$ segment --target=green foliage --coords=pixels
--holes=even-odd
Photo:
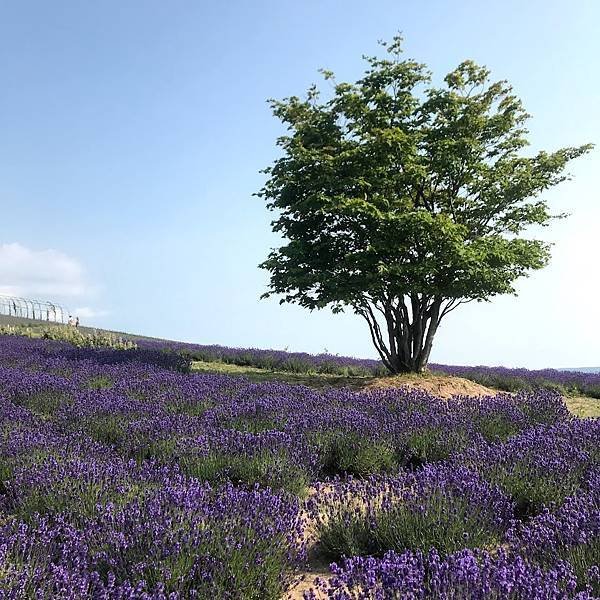
[[[518,433],[521,429],[515,422],[505,415],[493,413],[477,417],[473,423],[475,428],[483,437],[487,441],[492,443],[506,440],[510,437]]]
[[[223,425],[226,428],[244,432],[249,432],[255,434],[265,431],[282,429],[282,423],[277,419],[267,416],[238,416],[227,420]]]
[[[600,577],[591,578],[591,568],[597,568],[600,564],[600,536],[596,536],[585,543],[558,549],[558,553],[562,560],[566,560],[573,568],[578,582],[582,583],[581,587],[583,588],[585,584],[590,585],[593,595],[600,595]]]
[[[485,476],[487,480],[501,489],[515,502],[515,515],[521,519],[527,519],[540,513],[544,507],[561,504],[567,496],[574,494],[579,488],[583,470],[582,466],[574,466],[573,470],[567,473],[541,472],[533,474],[527,462],[516,461],[515,464],[507,465],[501,464],[493,468],[486,469]]]
[[[51,339],[69,342],[78,347],[98,348],[105,347],[123,350],[138,348],[135,343],[110,333],[95,330],[91,333],[84,333],[76,328],[70,327],[50,327],[42,332],[42,337],[46,339]]]
[[[70,402],[70,398],[62,391],[48,389],[46,390],[28,394],[19,394],[12,400],[16,404],[25,407],[43,418],[51,418],[56,412],[62,403]]]
[[[465,548],[489,547],[498,543],[501,533],[493,527],[481,526],[485,518],[477,512],[467,499],[450,496],[440,491],[424,498],[422,506],[418,510],[406,502],[396,501],[383,508],[379,508],[372,514],[352,506],[340,506],[337,511],[319,531],[319,542],[322,553],[330,559],[337,560],[344,556],[369,555],[381,556],[391,550],[401,553],[407,550],[420,550],[426,552],[435,547],[443,555]]]
[[[363,477],[380,473],[388,473],[397,470],[399,466],[398,456],[392,443],[383,439],[374,440],[354,432],[329,431],[316,433],[312,438],[312,442],[318,447],[321,460],[321,469],[324,476],[347,475]]]
[[[332,560],[336,560],[342,557],[346,557],[375,554],[375,548],[368,519],[362,514],[357,512],[353,514],[343,514],[330,519],[326,526],[319,530],[319,547],[324,556]]]
[[[469,438],[467,434],[459,429],[450,431],[437,427],[422,427],[416,430],[411,431],[405,436],[401,443],[406,463],[413,467],[417,467],[428,463],[435,462],[447,459],[452,453],[457,452],[465,448],[469,442]]]
[[[589,385],[581,392],[592,398],[599,399],[600,399],[600,385]]]
[[[198,455],[184,454],[178,458],[179,465],[186,475],[215,484],[223,484],[229,481],[238,484],[253,485],[257,483],[262,486],[285,490],[301,496],[305,494],[310,480],[309,475],[299,467],[291,463],[284,453],[276,454],[272,452],[261,452],[251,455],[236,455],[212,451],[205,455]]]
[[[44,488],[36,488],[21,497],[14,509],[14,514],[24,520],[30,519],[37,513],[45,515],[54,515],[64,512],[71,512],[84,518],[92,516],[95,512],[96,505],[103,496],[102,481],[95,484],[87,482],[83,485],[77,480],[70,478],[65,478],[56,482],[52,489]]]
[[[84,429],[89,436],[96,441],[111,445],[120,446],[126,438],[126,434],[127,420],[122,416],[110,414],[98,414],[88,419],[82,424]]]
[[[522,236],[530,225],[548,225],[555,217],[539,194],[567,179],[565,168],[571,160],[591,150],[590,144],[527,156],[520,153],[528,144],[525,122],[529,116],[507,82],[491,80],[489,70],[467,60],[446,76],[442,87],[435,87],[424,64],[401,59],[401,39],[397,36],[388,47],[389,58],[367,57],[367,71],[356,83],[337,83],[330,71],[322,71],[326,79],[333,81],[333,94],[323,101],[316,87],[311,87],[305,100],[296,96],[270,101],[274,114],[289,130],[277,140],[283,154],[265,171],[269,177],[259,194],[277,214],[272,229],[288,241],[260,265],[270,273],[270,287],[264,296],[281,295],[281,302],[293,302],[312,310],[330,306],[337,312],[349,307],[368,321],[372,339],[386,367],[394,372],[424,369],[440,319],[463,302],[487,300],[499,294],[515,294],[514,280],[548,264],[549,244]]]
[[[402,551],[406,549],[419,549],[425,551],[435,548],[443,555],[464,548],[473,548],[494,545],[499,541],[499,532],[483,528],[479,517],[474,511],[474,506],[464,499],[448,497],[440,493],[428,497],[423,511],[416,511],[401,503],[396,504],[388,511],[384,511],[378,516],[374,539],[377,553],[383,553],[388,550]]]
[[[0,462],[0,487],[6,495],[6,501],[11,513],[26,522],[37,514],[53,516],[63,513],[69,515],[69,519],[75,523],[82,524],[97,513],[99,506],[111,503],[118,506],[135,498],[142,498],[155,484],[131,480],[113,485],[113,480],[85,478],[76,472],[76,464],[79,459],[76,455],[69,457],[46,450],[36,449],[28,454]],[[69,468],[65,469],[65,474],[60,477],[53,477],[50,484],[35,484],[30,486],[15,488],[11,480],[16,471],[37,470],[43,463],[66,464],[71,461],[75,461],[75,468],[72,474],[68,474]]]
[[[175,460],[178,454],[177,450],[179,438],[175,437],[169,437],[161,439],[154,439],[144,435],[136,437],[130,456],[140,463],[145,460],[156,460],[162,462],[169,462]]]
[[[291,353],[281,352],[270,353],[265,351],[257,352],[240,352],[235,349],[230,350],[226,348],[206,347],[180,351],[183,355],[201,363],[212,364],[219,363],[227,365],[236,365],[242,367],[250,367],[266,371],[298,374],[323,375],[337,375],[343,377],[362,377],[382,375],[387,373],[385,368],[372,365],[365,366],[358,364],[351,365],[338,363],[333,355],[328,361],[298,358]]]
[[[37,327],[33,327],[18,325],[0,325],[0,335],[18,335],[33,338],[39,338],[55,340],[67,342],[78,347],[95,348],[105,347],[124,350],[138,348],[135,343],[111,333],[95,330],[90,333],[84,333],[79,329],[74,327],[63,325]]]
[[[114,382],[111,378],[105,375],[97,375],[99,376],[92,377],[86,382],[86,386],[90,389],[104,389],[111,388]]]
[[[13,465],[10,464],[10,461],[3,457],[0,460],[0,494],[6,494],[7,492],[6,483],[12,478],[13,472]]]
[[[112,488],[107,481],[83,481],[76,477],[66,477],[55,482],[48,488],[39,487],[18,498],[12,512],[21,519],[27,521],[37,514],[46,515],[57,515],[61,513],[67,513],[74,522],[82,524],[98,513],[98,507],[110,503],[118,506],[136,498],[142,498],[151,487],[147,484],[132,483],[120,489]]]
[[[201,416],[209,409],[214,406],[214,402],[208,397],[199,398],[195,397],[187,397],[180,395],[166,401],[165,407],[168,412],[174,414],[182,414],[190,416]],[[131,391],[127,394],[133,398],[142,401],[147,400],[143,392]]]

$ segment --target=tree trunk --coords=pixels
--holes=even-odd
[[[415,294],[408,297],[409,303],[403,299],[385,299],[378,302],[362,304],[354,309],[368,322],[372,340],[386,368],[393,374],[412,372],[421,373],[427,366],[434,338],[443,314],[441,310],[443,299],[438,297],[419,296]],[[378,323],[377,312],[383,317],[384,325]],[[383,326],[387,330],[384,335]]]

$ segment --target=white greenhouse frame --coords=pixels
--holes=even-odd
[[[64,306],[53,302],[30,299],[0,294],[0,315],[24,318],[41,321],[66,324],[66,316],[68,312]]]

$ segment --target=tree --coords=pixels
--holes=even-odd
[[[566,163],[590,150],[590,144],[527,157],[519,153],[527,145],[526,112],[506,81],[491,82],[488,69],[466,60],[444,78],[445,85],[435,87],[424,64],[401,59],[401,37],[395,37],[387,47],[387,57],[364,57],[369,68],[357,83],[337,83],[331,71],[320,71],[334,85],[329,99],[323,101],[315,85],[310,88],[305,99],[294,96],[270,103],[275,115],[288,127],[288,133],[277,140],[283,154],[265,172],[269,176],[259,195],[276,214],[272,229],[287,239],[287,244],[271,252],[260,266],[270,272],[270,285],[263,297],[282,295],[281,302],[293,302],[312,310],[329,306],[337,313],[348,307],[366,320],[373,342],[385,366],[392,372],[422,371],[427,364],[435,335],[444,316],[466,302],[488,300],[497,294],[515,294],[514,280],[548,264],[549,244],[522,236],[530,225],[545,225],[565,215],[552,215],[541,193],[566,179]]]

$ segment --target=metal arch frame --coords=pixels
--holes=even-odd
[[[42,309],[40,301],[36,300],[32,300],[33,314],[33,318],[35,319],[42,320]],[[37,315],[38,315],[36,318],[36,306],[38,311],[38,312]]]
[[[30,318],[30,304],[28,300],[24,298],[19,298],[25,308],[25,318],[29,319]]]
[[[12,316],[31,319],[38,321],[42,321],[65,324],[66,307],[57,303],[48,301],[42,301],[34,299],[30,299],[4,294],[0,294],[0,315]]]
[[[18,316],[25,319],[28,311],[23,299],[19,297],[13,297],[12,301],[15,312]]]
[[[29,303],[27,299],[18,297],[23,306],[24,304],[25,312],[25,318],[30,318],[30,316]]]
[[[0,296],[0,300],[1,314],[5,314],[5,310],[6,311],[10,312],[11,308],[10,303],[8,297],[4,296]]]

